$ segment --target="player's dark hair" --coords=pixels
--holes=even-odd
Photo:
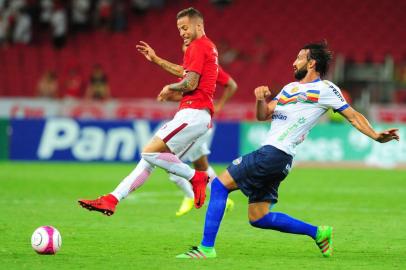
[[[330,62],[332,58],[332,52],[328,49],[328,45],[326,40],[321,41],[323,42],[315,43],[310,43],[305,45],[302,49],[309,49],[308,60],[312,59],[316,61],[316,71],[320,73],[321,76],[324,76],[327,72],[328,71]]]
[[[196,9],[192,7],[191,7],[184,9],[178,12],[176,18],[179,19],[183,17],[195,18],[199,18],[203,20],[203,15]]]

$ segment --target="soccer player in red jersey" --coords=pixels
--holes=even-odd
[[[207,132],[196,141],[185,151],[178,157],[185,162],[191,162],[196,170],[203,171],[207,171],[210,181],[217,176],[213,168],[209,165],[207,155],[210,154],[209,146],[214,134],[213,128],[210,128]],[[166,71],[182,79],[184,72],[183,66],[179,66],[157,56],[154,49],[147,43],[141,40],[140,43],[136,46],[139,52],[143,54],[147,60],[156,64],[163,68]],[[238,86],[233,78],[219,66],[218,75],[216,83],[225,88],[219,101],[214,104],[214,110],[216,114],[221,110],[226,102],[233,96],[236,91]],[[181,216],[189,212],[193,207],[194,194],[190,182],[183,178],[174,174],[170,174],[170,180],[176,184],[184,193],[184,198],[179,209],[176,213],[176,216]],[[170,96],[162,97],[160,94],[157,99],[160,101],[181,101],[183,96],[181,92],[173,92]],[[233,209],[234,202],[228,197],[226,211]],[[187,47],[184,43],[181,51],[186,52]]]
[[[210,190],[210,182],[217,176],[214,170],[210,165],[208,161],[208,156],[211,152],[210,149],[210,145],[214,135],[214,127],[212,127],[189,148],[180,158],[183,162],[192,162],[195,169],[208,172],[209,178],[209,183],[208,187]],[[224,87],[222,95],[218,101],[214,105],[215,115],[220,112],[224,105],[234,94],[237,89],[237,85],[234,79],[219,66],[219,74],[217,80],[217,84]],[[193,202],[194,194],[190,184],[187,180],[171,173],[169,179],[174,182],[184,193],[184,197],[180,206],[175,216],[181,216],[189,212],[193,207]],[[226,211],[229,211],[233,209],[234,203],[230,198],[227,198],[226,207]]]
[[[206,195],[206,187],[208,180],[207,172],[194,170],[178,158],[192,143],[207,132],[211,123],[211,117],[214,111],[212,102],[218,73],[218,55],[216,47],[210,39],[205,35],[203,17],[199,11],[193,8],[187,8],[177,13],[177,26],[184,43],[188,47],[184,55],[183,66],[185,73],[181,81],[164,86],[159,95],[164,99],[174,92],[179,92],[183,94],[178,111],[172,120],[167,123],[161,128],[144,148],[141,154],[142,158],[135,168],[117,187],[114,191],[95,200],[79,200],[79,204],[86,209],[102,212],[107,215],[112,215],[115,211],[116,205],[130,193],[142,185],[148,178],[154,167],[159,167],[171,173],[190,180],[194,193],[194,203],[196,208],[200,208],[204,203]]]

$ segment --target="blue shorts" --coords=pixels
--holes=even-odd
[[[267,202],[276,203],[278,199],[278,190],[280,183],[288,174],[290,170],[292,162],[292,156],[270,145],[266,145],[256,150],[233,161],[231,165],[227,169],[240,189],[249,199],[249,203],[262,202]]]

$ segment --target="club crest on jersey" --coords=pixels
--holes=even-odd
[[[299,87],[294,87],[291,91],[292,94],[297,92],[299,89]]]

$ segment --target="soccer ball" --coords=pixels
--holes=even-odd
[[[54,254],[60,249],[62,242],[61,236],[58,230],[55,228],[51,226],[42,226],[38,228],[37,228],[32,235],[31,242],[32,248],[39,254]]]

